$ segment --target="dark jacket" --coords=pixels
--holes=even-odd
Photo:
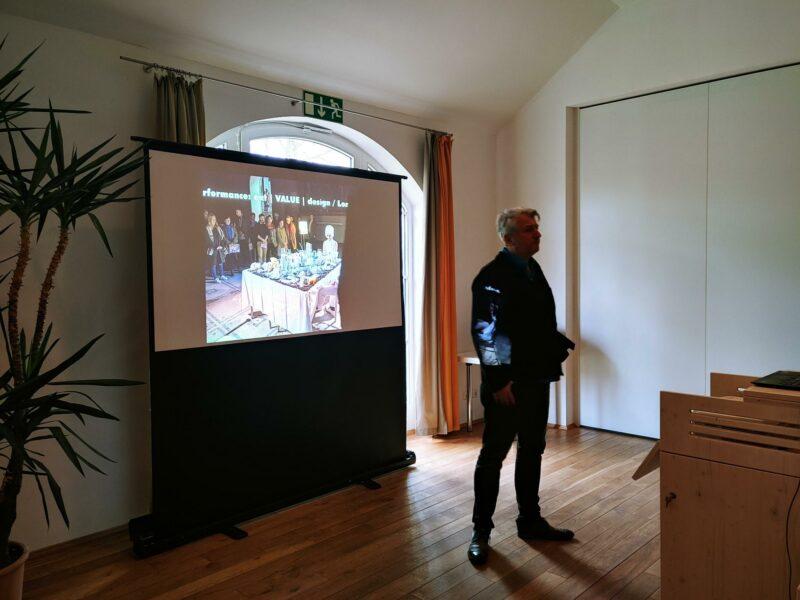
[[[504,249],[490,263],[483,267],[473,282],[472,337],[481,365],[483,380],[492,392],[502,389],[509,381],[557,381],[562,374],[561,363],[568,357],[568,349],[574,349],[574,343],[557,330],[554,298],[550,287],[538,263],[532,257],[526,266],[524,261]]]
[[[251,236],[251,231],[252,226],[248,220],[243,216],[241,217],[234,217],[234,224],[237,229],[239,241],[245,244],[250,240]]]
[[[218,247],[225,247],[227,244],[225,236],[223,231],[219,225],[216,225],[209,233],[208,227],[205,228],[206,236],[206,245],[207,255],[211,256]]]
[[[229,225],[226,224],[222,225],[226,240],[228,244],[233,244],[238,243],[239,239],[237,230],[233,224]]]

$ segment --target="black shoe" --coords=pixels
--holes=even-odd
[[[543,518],[532,523],[518,524],[518,536],[524,540],[568,541],[574,538],[574,532],[568,529],[556,528],[552,526]]]
[[[490,550],[489,543],[489,532],[474,530],[471,542],[468,549],[468,560],[474,565],[482,565],[487,561]]]

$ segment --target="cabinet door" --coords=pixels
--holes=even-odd
[[[795,590],[800,582],[800,537],[798,533],[798,501],[792,502],[799,482],[797,478],[661,452],[661,481],[662,597],[666,600],[704,599],[735,600],[782,600],[789,597],[789,589]],[[787,517],[792,561],[792,588],[789,581],[789,562],[787,554]]]
[[[579,420],[582,425],[659,438],[658,401],[661,389],[700,394],[705,392],[706,185],[707,85],[689,88],[582,110],[580,116],[580,291],[580,393]]]
[[[781,369],[796,369],[800,362],[800,260],[800,112],[800,67],[796,66],[710,83],[709,119],[707,333],[709,370],[725,373],[768,373]]]

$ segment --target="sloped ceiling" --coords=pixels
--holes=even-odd
[[[57,0],[0,0],[0,11],[106,37],[243,73],[420,116],[436,117],[453,112],[499,123],[508,119],[562,66],[616,9],[620,0],[136,0],[84,0],[80,2]]]

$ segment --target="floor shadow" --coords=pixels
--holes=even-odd
[[[539,552],[559,568],[570,572],[572,576],[580,580],[594,581],[605,573],[602,570],[585,561],[582,557],[575,555],[584,547],[579,538],[574,538],[572,541],[563,542],[531,540],[525,542]]]

